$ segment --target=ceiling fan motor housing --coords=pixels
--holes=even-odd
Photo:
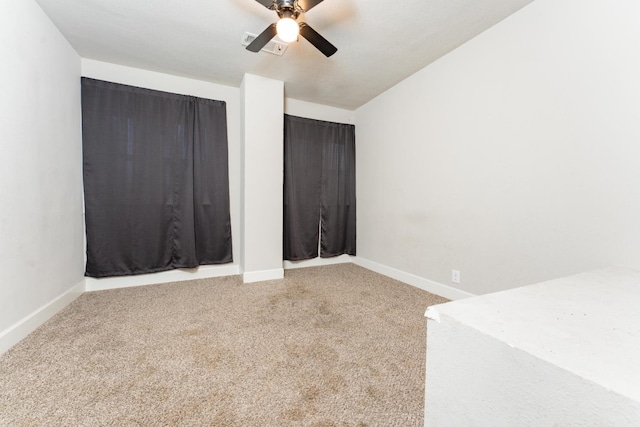
[[[280,18],[291,18],[296,20],[300,13],[301,9],[298,4],[297,0],[278,0],[274,3],[276,12]]]

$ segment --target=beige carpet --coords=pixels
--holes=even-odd
[[[170,425],[207,426],[423,426],[426,307],[446,300],[348,263],[333,266],[288,270],[284,280],[242,285],[239,276],[86,293],[0,358],[0,426],[100,426],[107,425],[130,426]]]

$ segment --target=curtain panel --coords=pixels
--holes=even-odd
[[[228,160],[226,106],[224,102],[156,91],[86,78],[82,78],[83,169],[87,247],[86,276],[104,277],[148,273],[179,268],[192,268],[205,264],[232,263],[232,246],[229,201]]]
[[[343,254],[356,255],[356,206],[355,183],[355,126],[285,115],[284,144],[284,224],[283,249],[284,259],[294,261],[318,257],[318,245],[321,257],[331,257]]]

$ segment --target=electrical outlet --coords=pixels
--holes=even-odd
[[[451,281],[454,283],[459,284],[460,282],[460,271],[456,270],[452,270],[451,277]]]

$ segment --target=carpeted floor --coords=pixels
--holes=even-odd
[[[349,263],[332,266],[287,270],[285,280],[244,285],[237,276],[86,293],[0,358],[0,426],[103,426],[107,425],[130,426],[174,425],[199,426],[423,426],[426,307],[446,300]]]

